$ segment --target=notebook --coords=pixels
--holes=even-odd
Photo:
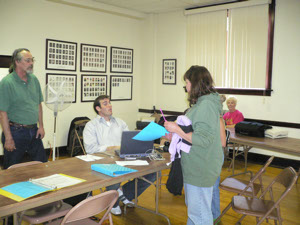
[[[139,158],[146,157],[152,152],[154,141],[139,141],[131,138],[135,136],[136,135],[141,131],[123,131],[121,140],[121,144],[120,151],[116,150],[116,154],[122,158]]]
[[[91,167],[92,170],[105,174],[112,177],[115,177],[123,175],[134,172],[137,172],[137,170],[136,170],[122,166],[115,164],[92,164]]]

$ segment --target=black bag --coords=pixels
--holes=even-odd
[[[168,179],[166,184],[166,188],[167,188],[169,192],[175,195],[182,195],[183,183],[183,178],[181,164],[181,160],[178,156],[178,153],[176,153],[175,159],[172,163]]]
[[[235,132],[239,134],[255,137],[264,137],[265,135],[265,131],[266,129],[270,129],[273,127],[271,126],[256,122],[249,122],[243,121],[241,122],[236,124],[235,127]]]

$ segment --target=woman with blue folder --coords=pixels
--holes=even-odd
[[[185,133],[175,122],[165,122],[164,125],[169,132],[174,133],[192,144],[189,153],[181,152],[181,162],[183,175],[185,194],[185,199],[188,210],[188,225],[196,224],[213,225],[213,217],[211,208],[213,192],[213,187],[220,175],[223,162],[223,154],[220,133],[220,115],[222,110],[219,96],[213,85],[213,80],[209,72],[205,67],[199,66],[193,66],[185,73],[184,78],[188,95],[188,100],[192,108],[185,114],[191,121],[194,132]],[[165,136],[171,138],[171,134]]]

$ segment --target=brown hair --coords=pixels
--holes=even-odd
[[[189,68],[184,75],[184,80],[188,79],[191,83],[191,89],[189,95],[188,102],[189,100],[190,105],[192,105],[196,103],[198,98],[204,95],[207,95],[211,93],[215,93],[216,91],[214,87],[214,83],[211,75],[209,71],[205,67],[201,66],[194,65]]]
[[[107,95],[101,95],[97,97],[94,101],[93,107],[95,112],[97,113],[95,114],[98,114],[98,110],[97,112],[96,108],[98,106],[101,108],[100,100],[106,99],[110,99],[111,98]]]

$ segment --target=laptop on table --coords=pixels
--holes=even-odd
[[[139,158],[146,157],[152,152],[154,141],[140,141],[132,139],[135,135],[136,135],[141,131],[123,131],[121,139],[121,145],[120,150],[115,151],[117,155],[121,158]]]

